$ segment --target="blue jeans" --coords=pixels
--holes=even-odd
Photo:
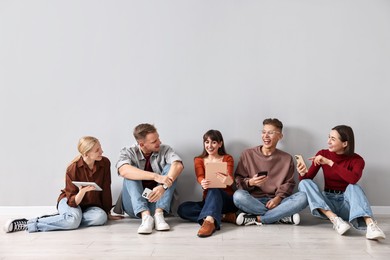
[[[220,229],[222,214],[238,211],[233,202],[233,197],[227,194],[224,190],[216,188],[211,188],[213,189],[208,189],[207,194],[205,200],[197,202],[188,201],[183,203],[179,205],[177,213],[181,218],[189,220],[193,222],[198,222],[199,224],[203,224],[203,220],[208,216],[212,216],[215,221],[215,225],[217,229]]]
[[[321,192],[317,184],[311,179],[305,179],[300,182],[298,187],[300,191],[304,192],[307,194],[310,210],[313,216],[324,218],[327,218],[318,209],[330,210],[337,215],[346,221],[349,221],[353,227],[359,230],[366,230],[366,224],[363,217],[369,217],[373,218],[373,214],[370,205],[364,192],[360,186],[356,184],[349,184],[343,194],[337,194],[325,192]]]
[[[124,179],[123,184],[122,202],[124,211],[131,217],[136,218],[140,218],[140,213],[147,210],[151,212],[152,216],[154,213],[156,208],[162,208],[165,212],[170,213],[171,203],[176,185],[176,179],[172,186],[167,189],[163,194],[161,198],[156,202],[151,203],[146,199],[142,197],[142,193],[144,189],[143,185],[141,180],[134,180]],[[167,175],[169,171],[171,165],[167,164],[164,168],[161,175]]]
[[[82,211],[80,207],[75,208],[71,207],[67,204],[67,197],[60,200],[58,207],[58,215],[52,215],[52,216],[36,218],[28,220],[27,225],[27,231],[31,233],[32,232],[41,232],[57,230],[69,230],[78,228],[80,226],[93,226],[104,225],[107,221],[107,213],[102,209],[98,207],[90,207]]]
[[[265,224],[269,224],[274,223],[278,221],[284,217],[290,216],[301,211],[302,210],[307,207],[308,203],[305,193],[301,192],[295,193],[288,197],[284,198],[278,206],[272,209],[268,209],[265,205],[271,198],[266,197],[260,198],[256,198],[251,195],[247,190],[238,190],[234,193],[233,198],[234,202],[237,207],[244,212],[260,216],[261,223]]]

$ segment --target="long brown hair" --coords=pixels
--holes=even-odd
[[[215,141],[219,143],[222,142],[222,146],[218,149],[218,154],[221,155],[225,155],[227,154],[225,149],[223,137],[220,131],[211,129],[212,130],[208,130],[203,136],[203,143],[209,138],[213,141]],[[208,156],[208,154],[203,144],[203,151],[200,155],[196,156],[196,158],[204,158]]]
[[[349,156],[354,154],[355,143],[354,138],[354,133],[351,127],[346,125],[339,125],[334,127],[331,129],[337,131],[340,136],[340,140],[343,142],[347,142],[347,146],[345,147],[344,154]]]

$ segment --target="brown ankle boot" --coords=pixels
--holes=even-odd
[[[224,215],[221,220],[221,222],[224,222],[236,224],[236,214],[232,212],[228,213],[224,214]]]
[[[200,229],[199,230],[197,235],[200,237],[208,237],[212,235],[215,231],[216,230],[215,225],[216,224],[209,222],[211,221],[204,220],[204,221]]]

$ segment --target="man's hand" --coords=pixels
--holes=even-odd
[[[164,184],[169,187],[171,187],[173,183],[173,179],[169,176],[167,176],[156,174],[156,176],[154,180],[154,181],[158,182],[156,183]]]
[[[153,189],[149,196],[149,202],[156,202],[161,198],[165,191],[162,185],[159,185],[154,188]]]
[[[258,176],[256,175],[250,179],[249,180],[249,184],[250,186],[254,186],[261,187],[261,185],[265,183],[268,179],[268,176],[262,175],[263,176]]]
[[[268,209],[272,209],[278,206],[282,200],[282,198],[277,196],[276,197],[272,199],[267,202],[266,206]]]

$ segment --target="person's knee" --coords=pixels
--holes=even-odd
[[[215,188],[210,188],[209,190],[208,188],[207,194],[206,196],[208,197],[217,195],[220,191],[219,189]]]
[[[362,188],[357,184],[349,184],[346,188],[345,193],[344,193],[347,197],[350,196],[356,195],[360,196],[360,195],[364,194],[364,192]]]
[[[240,204],[240,202],[241,202],[245,199],[246,195],[245,197],[245,191],[243,190],[238,190],[234,192],[233,197],[233,201],[235,205]]]
[[[80,215],[78,212],[74,212],[72,213],[66,213],[64,216],[65,221],[66,219],[67,224],[65,228],[66,229],[75,229],[79,227],[82,219],[81,213]]]
[[[166,164],[163,169],[162,174],[163,175],[167,175],[171,167],[171,164]]]
[[[357,184],[349,184],[346,188],[345,192],[346,191],[347,192],[356,191],[360,191],[362,190],[360,186]]]
[[[95,218],[91,221],[91,225],[98,226],[103,225],[107,222],[108,218],[106,213],[105,212],[101,212],[103,213],[97,215],[96,218]]]
[[[107,213],[103,210],[99,208],[92,208],[94,209],[90,209],[88,212],[89,217],[87,217],[88,219],[89,225],[94,226],[98,226],[103,225],[107,222],[108,218]],[[94,214],[91,214],[92,213]]]
[[[312,180],[306,179],[304,179],[300,181],[298,185],[298,189],[299,191],[304,190],[308,189],[306,188],[310,186],[311,186]]]
[[[303,192],[297,192],[296,195],[296,199],[300,205],[307,205],[308,203],[307,197],[305,193]]]

